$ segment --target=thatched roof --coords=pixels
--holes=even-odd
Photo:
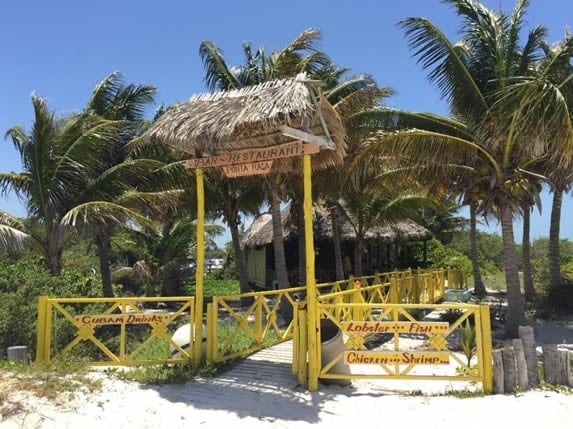
[[[378,225],[370,229],[366,234],[366,240],[374,240],[384,243],[408,241],[418,241],[432,238],[432,233],[422,226],[411,220],[407,219],[396,223]],[[241,241],[241,247],[258,247],[272,243],[272,237],[273,231],[271,214],[265,213],[256,218],[245,233]],[[316,240],[332,237],[332,224],[328,211],[321,207],[313,207],[313,227]],[[290,204],[281,213],[283,228],[283,240],[287,240],[297,235],[290,217]],[[341,240],[350,241],[356,237],[350,223],[346,222],[341,225]]]
[[[235,90],[195,95],[185,102],[174,104],[156,121],[143,137],[152,142],[165,144],[189,153],[194,158],[217,155],[237,150],[268,147],[298,140],[287,136],[281,132],[281,126],[287,126],[299,130],[304,130],[316,136],[324,136],[334,144],[335,150],[321,149],[320,153],[313,156],[313,167],[320,168],[341,162],[346,150],[344,128],[336,112],[320,91],[320,82],[308,80],[303,73],[295,78],[271,81],[261,84]],[[295,158],[276,159],[273,165],[273,171],[290,171],[301,162]]]

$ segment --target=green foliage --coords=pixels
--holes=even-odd
[[[31,255],[25,258],[15,260],[7,257],[0,257],[0,349],[18,345],[27,345],[32,355],[35,353],[38,297],[42,295],[73,297],[99,296],[101,287],[97,275],[90,268],[78,266],[64,269],[61,275],[57,277],[51,275],[41,258],[37,256]]]
[[[203,286],[204,292],[204,296],[229,295],[238,294],[240,293],[240,289],[238,280],[224,279],[218,279],[216,274],[213,274],[205,276]],[[193,278],[190,282],[186,283],[184,291],[188,295],[195,295],[195,279]]]
[[[111,369],[106,372],[124,379],[134,381],[145,384],[181,384],[194,379],[197,375],[197,371],[191,363],[179,363],[175,364],[151,365],[139,368],[117,369]]]
[[[470,275],[472,271],[472,267],[471,260],[464,254],[444,245],[438,240],[435,238],[427,242],[427,258],[428,266],[433,267],[445,267],[458,269]],[[413,255],[418,260],[423,260],[423,243],[417,243],[412,246]]]
[[[477,232],[478,259],[481,271],[483,275],[495,274],[503,269],[503,244],[502,239],[499,235],[481,232]],[[452,241],[448,244],[448,248],[455,250],[470,258],[470,241],[469,232],[459,232],[454,234]]]
[[[543,288],[549,287],[549,259],[548,252],[549,240],[546,238],[539,238],[534,241],[531,246],[532,273],[535,284]],[[559,241],[560,251],[560,264],[562,268],[562,272],[565,280],[573,280],[573,242],[565,239]]]
[[[476,337],[475,326],[471,325],[469,320],[466,320],[463,326],[459,326],[459,342],[463,352],[467,359],[468,368],[471,364],[471,360],[475,353],[476,349]]]

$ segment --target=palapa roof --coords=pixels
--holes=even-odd
[[[148,141],[165,144],[188,153],[194,158],[217,155],[231,151],[267,147],[299,140],[285,135],[281,131],[281,126],[287,126],[299,130],[304,130],[316,136],[326,136],[334,145],[334,150],[321,149],[320,153],[313,156],[313,168],[322,168],[341,162],[346,153],[345,130],[335,110],[320,92],[320,81],[308,80],[303,73],[294,78],[270,81],[265,83],[234,90],[194,95],[187,101],[172,105],[155,122],[143,137]],[[276,159],[273,165],[273,171],[292,172],[300,162],[295,158]]]
[[[374,226],[366,234],[366,239],[387,243],[398,241],[418,241],[432,238],[432,233],[422,226],[409,219],[402,221]],[[257,217],[242,237],[241,247],[259,247],[272,243],[273,235],[272,217],[270,213],[266,213]],[[316,240],[327,238],[332,238],[332,224],[328,211],[321,207],[313,207],[313,225]],[[290,219],[290,205],[281,211],[281,216],[283,227],[283,241],[294,237],[297,233]],[[351,226],[348,222],[342,222],[341,229],[341,240],[350,241],[355,239],[355,233]]]

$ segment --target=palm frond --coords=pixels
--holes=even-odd
[[[439,29],[426,19],[420,18],[409,18],[399,23],[404,30],[410,47],[414,52],[414,56],[418,57],[417,62],[422,64],[423,68],[430,70],[428,79],[437,86],[443,98],[450,102],[462,103],[478,115],[482,114],[488,109],[488,105],[480,90],[466,66],[459,56],[454,46]]]
[[[0,248],[10,253],[19,253],[31,248],[36,240],[28,233],[25,224],[20,220],[3,211],[0,211]]]
[[[76,228],[80,228],[88,226],[91,230],[96,230],[102,228],[108,228],[112,225],[122,225],[129,221],[134,222],[142,226],[151,224],[151,220],[132,209],[120,204],[114,202],[100,201],[91,201],[86,203],[78,205],[69,210],[62,218],[61,225],[66,226],[70,226]]]
[[[208,41],[204,41],[200,43],[199,53],[205,69],[205,81],[208,88],[212,90],[219,89],[227,90],[228,89],[238,88],[240,86],[235,75],[231,72],[224,59],[222,51],[213,43]]]

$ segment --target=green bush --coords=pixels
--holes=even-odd
[[[36,341],[38,298],[42,295],[65,297],[75,297],[96,296],[100,295],[101,285],[93,271],[76,267],[63,270],[61,276],[55,277],[50,274],[42,260],[36,256],[29,256],[19,259],[13,259],[3,255],[0,260],[0,347],[5,349],[10,346],[23,345],[28,347],[33,356],[35,352]],[[65,335],[63,326],[58,335]],[[57,331],[59,327],[57,323],[54,327]]]
[[[427,262],[429,267],[452,268],[458,269],[469,275],[472,273],[472,267],[471,260],[462,253],[445,246],[438,239],[432,239],[427,242]],[[423,249],[422,244],[418,244],[412,246],[412,250],[417,260],[423,260]]]

